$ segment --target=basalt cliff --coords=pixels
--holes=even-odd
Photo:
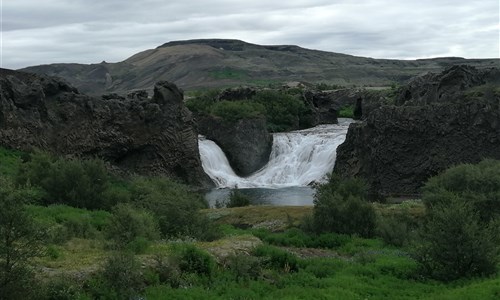
[[[99,157],[125,170],[142,174],[171,176],[189,184],[208,185],[212,183],[202,169],[198,149],[197,131],[190,111],[184,106],[182,91],[169,82],[159,82],[155,85],[153,97],[148,98],[146,92],[136,92],[124,97],[112,94],[99,97],[93,97],[82,94],[76,89],[62,80],[52,77],[0,69],[0,145],[7,147],[24,150],[41,149],[60,155],[91,157]]]
[[[440,73],[428,74],[414,78],[402,89],[392,105],[383,105],[372,110],[363,121],[350,126],[346,140],[337,150],[337,158],[334,172],[346,177],[357,176],[364,178],[369,182],[376,193],[383,195],[411,195],[418,194],[423,183],[430,177],[453,165],[461,163],[475,163],[485,158],[500,159],[500,70],[494,68],[481,70],[468,66],[455,66]]]

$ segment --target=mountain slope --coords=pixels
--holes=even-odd
[[[137,89],[151,90],[157,81],[168,80],[187,90],[200,88],[228,86],[244,84],[263,85],[274,82],[293,81],[325,82],[330,84],[349,85],[364,85],[379,86],[404,81],[415,75],[430,71],[439,71],[451,65],[468,64],[481,68],[499,65],[500,59],[483,59],[443,58],[420,60],[399,60],[375,59],[307,49],[292,45],[270,46],[263,46],[236,40],[208,39],[169,42],[156,48],[140,52],[119,63],[81,64],[54,64],[29,67],[22,70],[32,72],[63,77],[84,92],[94,94],[113,92],[121,93]]]

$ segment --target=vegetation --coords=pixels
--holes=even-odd
[[[258,92],[250,99],[234,101],[217,101],[216,97],[219,91],[215,90],[211,90],[201,94],[187,101],[186,106],[195,113],[213,115],[219,117],[228,122],[233,123],[245,118],[265,117],[270,131],[274,132],[291,130],[309,126],[308,114],[305,105],[295,91],[291,91],[263,90]]]
[[[25,188],[15,189],[9,181],[0,177],[0,299],[19,299],[31,296],[31,292],[29,287],[33,285],[34,277],[32,270],[32,259],[42,254],[43,231],[39,230],[36,225],[26,212],[25,208],[25,204],[29,203],[32,194],[30,190]]]
[[[240,101],[220,101],[213,104],[210,110],[212,114],[221,118],[229,122],[234,123],[242,119],[263,117],[266,113],[266,108],[262,104],[246,100]]]
[[[232,190],[229,198],[229,202],[227,203],[226,207],[230,208],[237,207],[241,207],[250,205],[250,198],[235,188],[234,190]]]
[[[85,160],[56,158],[46,153],[41,152],[37,152],[30,155],[28,161],[20,165],[16,180],[17,184],[31,184],[38,187],[43,191],[42,195],[41,204],[47,205],[52,204],[66,204],[75,207],[93,209],[109,209],[119,201],[126,201],[127,195],[119,192],[116,187],[112,188],[112,178],[108,172],[103,161],[96,159],[83,159]]]
[[[439,175],[430,179],[424,188],[423,199],[428,211],[426,222],[421,231],[421,237],[416,252],[416,258],[425,272],[436,279],[445,280],[452,280],[480,275],[489,275],[496,272],[496,267],[500,260],[500,234],[499,230],[500,220],[500,161],[485,160],[476,165],[465,164],[451,168]]]
[[[352,106],[347,106],[342,108],[341,108],[339,112],[338,113],[338,117],[343,118],[354,118],[354,107]]]
[[[107,188],[114,188],[127,195],[105,210],[76,207],[75,198],[58,196],[59,204],[52,203],[44,186],[27,181],[12,182],[34,172],[40,164],[33,164],[33,156],[24,163],[17,151],[3,150],[5,155],[12,161],[0,182],[0,299],[221,299],[328,299],[497,299],[500,280],[497,273],[499,260],[498,182],[499,162],[489,160],[476,165],[457,166],[430,180],[424,188],[423,201],[410,201],[403,204],[374,204],[367,201],[368,186],[360,180],[332,177],[328,183],[318,188],[314,207],[241,207],[217,209],[206,209],[201,197],[184,186],[164,178],[117,178],[106,171]],[[59,164],[81,164],[83,171],[84,160],[60,160]],[[222,231],[216,230],[213,220],[222,226]],[[58,160],[50,159],[50,165]]]
[[[332,232],[346,234],[357,234],[364,237],[370,237],[374,235],[374,231],[376,219],[375,209],[367,202],[367,195],[368,187],[361,179],[349,179],[343,180],[336,175],[332,175],[328,183],[319,187],[315,197],[312,225],[314,232]]]

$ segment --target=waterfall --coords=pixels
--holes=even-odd
[[[345,139],[348,127],[352,120],[348,119],[340,119],[339,124],[331,125],[322,125],[304,130],[282,133],[274,133],[273,138],[273,144],[269,161],[262,169],[247,177],[240,177],[234,173],[225,155],[218,145],[212,141],[200,136],[199,141],[199,148],[203,168],[218,187],[241,188],[259,187],[264,188],[276,188],[296,186],[306,186],[313,182],[323,182],[332,170],[335,162],[337,148]]]

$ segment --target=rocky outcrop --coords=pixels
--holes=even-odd
[[[144,93],[138,93],[128,98],[109,96],[95,98],[81,94],[74,88],[59,79],[0,69],[0,145],[13,148],[27,150],[37,148],[64,155],[89,156],[96,156],[127,170],[143,174],[172,176],[190,184],[203,185],[209,184],[210,180],[203,171],[199,156],[197,134],[190,111],[184,106],[182,92],[173,84],[166,82],[160,82],[155,85],[153,99],[148,99]]]
[[[242,119],[234,123],[225,121],[219,118],[212,116],[204,116],[198,118],[198,125],[200,133],[217,143],[225,153],[234,171],[241,176],[247,176],[263,167],[268,161],[272,146],[272,136],[267,130],[266,122],[265,118]]]
[[[366,118],[370,112],[387,102],[386,96],[384,91],[377,91],[355,88],[327,91],[320,91],[308,90],[304,92],[303,99],[307,106],[311,109],[312,121],[312,127],[321,124],[334,124],[338,122],[337,117],[340,110],[347,107],[352,107],[354,112],[354,118],[357,119]]]
[[[229,100],[227,101],[245,100],[250,99],[254,96],[256,95],[257,91],[255,88],[247,87],[239,87],[237,88],[229,88],[221,91],[217,96],[215,100],[218,101]]]
[[[333,100],[331,93],[327,92],[318,91],[314,91],[308,90],[303,93],[303,100],[306,105],[311,111],[311,121],[310,119],[311,126],[315,126],[321,124],[334,124],[338,123],[337,116],[340,108]]]
[[[472,87],[482,85],[489,81],[491,83],[500,81],[500,75],[497,70],[491,70],[486,72],[478,71],[475,67],[464,65],[460,65],[448,69],[439,74],[433,73],[429,73],[425,75],[413,78],[402,90],[396,101],[396,105],[426,105],[434,103],[453,102],[457,99],[462,97],[463,92]]]
[[[409,195],[419,193],[419,189],[427,179],[453,165],[461,163],[475,163],[484,158],[500,159],[500,93],[490,92],[495,89],[483,84],[498,84],[498,70],[481,71],[468,67],[455,67],[438,74],[430,74],[414,79],[404,88],[398,99],[399,105],[383,106],[372,111],[363,123],[351,124],[345,141],[337,150],[337,158],[334,172],[346,177],[357,176],[365,178],[376,192],[383,195]],[[473,92],[480,86],[489,92]]]

